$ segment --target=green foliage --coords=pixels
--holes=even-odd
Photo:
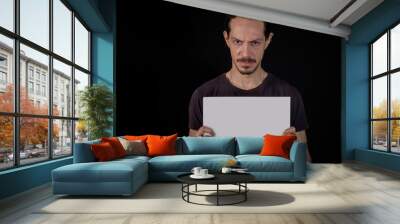
[[[112,123],[111,119],[112,115],[113,99],[113,95],[111,91],[105,85],[99,84],[95,84],[87,87],[79,94],[80,98],[79,105],[82,109],[82,118],[85,122],[87,126],[89,134],[89,139],[95,139],[107,136],[109,136],[107,129],[111,128]]]

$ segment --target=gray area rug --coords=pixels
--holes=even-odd
[[[357,205],[353,205],[331,192],[316,184],[270,183],[256,183],[248,185],[249,189],[247,201],[236,205],[218,206],[197,205],[188,203],[182,200],[181,195],[181,184],[177,183],[149,183],[142,187],[135,195],[128,197],[100,197],[94,196],[90,197],[64,196],[59,196],[49,203],[41,206],[35,213],[66,214],[99,214],[152,213],[360,213],[360,209]],[[199,203],[215,204],[216,201],[214,196],[191,196],[190,200]],[[226,203],[241,199],[236,196],[224,197],[221,202]],[[201,185],[197,190],[210,190],[215,189],[215,185]],[[228,190],[238,187],[230,185],[227,185],[222,188]],[[209,192],[211,195],[215,193]]]

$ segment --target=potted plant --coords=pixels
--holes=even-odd
[[[100,84],[95,84],[91,86],[87,86],[84,90],[79,93],[79,105],[81,108],[81,117],[83,121],[77,123],[81,126],[84,125],[87,129],[87,133],[89,140],[97,139],[102,137],[109,136],[109,132],[107,130],[111,127],[112,123],[111,116],[112,118],[113,97],[112,93],[106,85]]]

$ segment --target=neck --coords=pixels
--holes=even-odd
[[[233,68],[226,73],[226,75],[228,79],[233,85],[241,89],[247,90],[255,88],[261,84],[266,77],[267,77],[268,73],[263,70],[260,65],[260,67],[253,73],[248,75],[244,75],[240,73],[237,69]]]

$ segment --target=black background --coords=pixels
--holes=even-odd
[[[149,134],[170,135],[177,132],[181,136],[188,135],[188,107],[191,95],[196,88],[203,83],[230,69],[231,63],[229,51],[224,42],[222,34],[224,27],[224,14],[209,11],[162,1],[144,1],[140,4],[130,5],[128,1],[117,1],[117,27],[116,124],[117,135],[134,134],[134,135]],[[269,28],[275,34],[269,47],[265,53],[262,65],[265,70],[273,73],[296,87],[303,97],[309,125],[307,132],[309,149],[314,162],[340,162],[340,92],[341,38],[274,24],[270,24]]]

